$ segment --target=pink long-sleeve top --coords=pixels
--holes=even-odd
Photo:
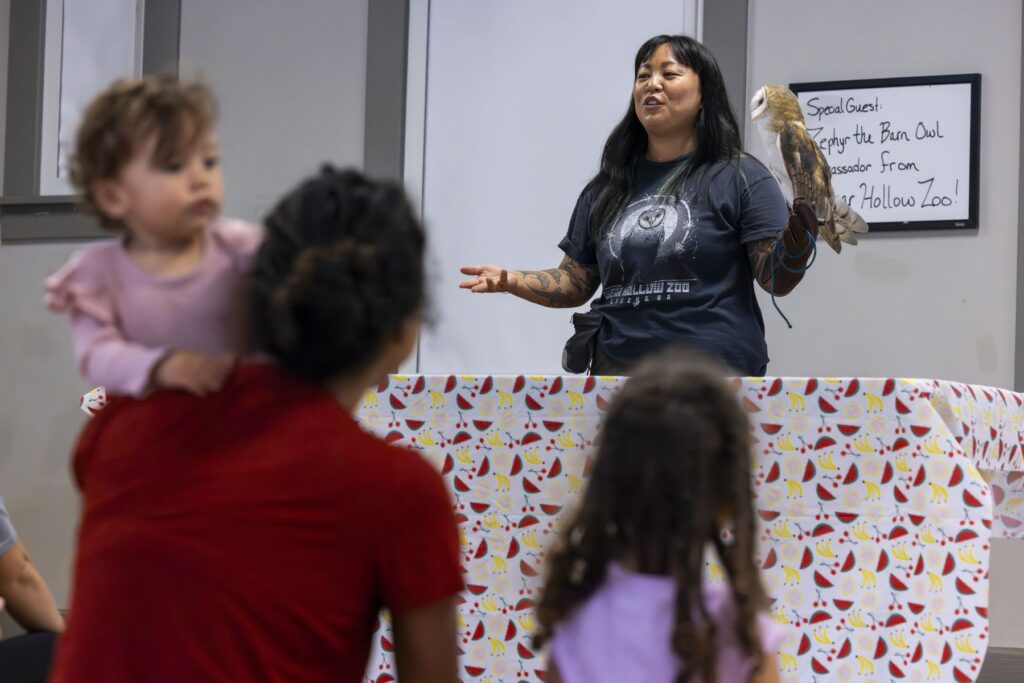
[[[65,265],[45,281],[47,305],[51,310],[68,314],[72,325],[75,358],[81,375],[91,384],[105,387],[108,393],[140,396],[147,391],[153,367],[172,349],[211,354],[245,354],[243,290],[246,276],[263,236],[261,227],[238,220],[220,219],[207,230],[200,263],[189,273],[173,277],[158,276],[143,271],[130,260],[120,240],[105,240],[76,251]]]

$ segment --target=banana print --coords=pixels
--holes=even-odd
[[[824,456],[820,456],[817,461],[819,466],[822,470],[831,471],[838,469],[838,467],[834,461],[832,452],[830,451]]]
[[[540,465],[544,462],[539,455],[539,448],[527,449],[529,450],[524,451],[524,457],[527,462],[534,465]]]
[[[532,548],[539,548],[540,544],[537,539],[535,531],[530,531],[523,534],[520,538],[521,543],[526,546]]]
[[[953,641],[954,645],[958,651],[967,655],[972,655],[977,654],[977,650],[972,645],[970,641],[970,636],[964,636]]]
[[[975,556],[975,548],[973,545],[965,549],[958,550],[958,557],[966,564],[978,564],[980,561]]]
[[[773,532],[777,538],[784,539],[792,538],[794,535],[788,526],[788,521],[786,522],[782,522],[778,524],[773,528]]]
[[[881,411],[884,407],[884,401],[880,396],[870,393],[865,393],[866,405],[868,411]]]
[[[574,441],[572,433],[568,430],[561,433],[556,437],[557,442],[564,448],[576,448],[579,444]]]
[[[782,568],[785,576],[783,585],[795,585],[800,583],[800,572],[790,566],[783,565]]]
[[[825,646],[829,646],[833,644],[828,632],[829,631],[828,627],[823,627],[811,633],[814,639],[817,643]]]
[[[872,660],[857,654],[856,658],[858,662],[858,675],[874,675],[874,663]]]
[[[872,454],[876,451],[870,443],[868,435],[865,435],[853,442],[854,449],[861,454]]]

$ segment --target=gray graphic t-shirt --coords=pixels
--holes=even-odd
[[[638,190],[611,226],[602,226],[595,240],[590,233],[590,218],[598,193],[590,188],[581,194],[560,249],[579,263],[598,266],[603,290],[591,308],[605,316],[597,340],[601,352],[620,367],[629,367],[644,356],[672,343],[690,346],[711,355],[742,375],[762,375],[768,360],[763,321],[754,293],[754,285],[745,246],[748,241],[775,237],[788,222],[788,209],[775,180],[761,163],[749,157],[736,162],[716,164],[686,180],[678,196],[661,194],[663,184],[686,159],[669,162],[641,161],[638,170]]]

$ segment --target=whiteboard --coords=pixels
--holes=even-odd
[[[980,96],[980,74],[790,84],[802,106],[806,127],[819,145],[831,168],[834,191],[868,222],[872,230],[967,229],[978,228],[978,164]]]

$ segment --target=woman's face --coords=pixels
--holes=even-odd
[[[658,47],[645,62],[641,64],[635,78],[633,93],[635,112],[649,136],[663,137],[675,135],[686,136],[692,135],[702,102],[700,78],[695,72],[677,61],[670,46],[666,43]]]

